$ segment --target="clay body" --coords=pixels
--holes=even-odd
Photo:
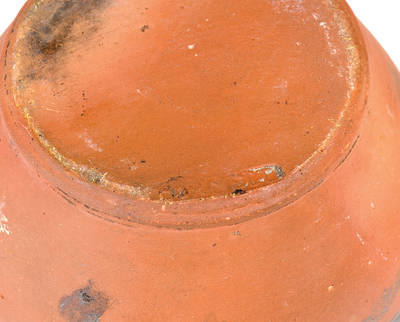
[[[390,321],[400,313],[400,219],[398,215],[400,181],[397,175],[400,163],[400,74],[387,55],[342,0],[267,1],[251,0],[222,3],[211,1],[81,1],[29,0],[1,40],[0,153],[0,321]]]

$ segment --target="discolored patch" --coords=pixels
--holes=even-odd
[[[89,281],[87,286],[81,289],[74,291],[71,295],[63,297],[60,301],[59,308],[61,315],[69,322],[98,322],[109,306],[109,300],[104,294],[94,289],[93,282]]]
[[[33,80],[46,78],[50,76],[53,72],[62,55],[75,50],[71,44],[86,40],[98,30],[100,22],[96,17],[96,12],[106,7],[113,0],[65,0],[59,1],[50,0],[46,1],[38,1],[32,12],[28,14],[25,27],[27,31],[22,43],[18,48],[22,56],[29,57],[23,60],[24,65],[22,74],[25,80]]]
[[[400,313],[398,313],[392,320],[391,322],[400,322]]]
[[[372,314],[368,317],[363,320],[363,322],[373,322],[382,321],[385,316],[388,312],[397,296],[400,290],[400,272],[398,272],[395,282],[389,287],[384,290],[379,301],[373,310]],[[392,321],[392,322],[396,322],[396,319]]]

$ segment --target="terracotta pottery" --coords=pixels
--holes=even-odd
[[[285,321],[396,321],[400,315],[400,176],[400,74],[384,51],[357,20],[344,0],[243,0],[239,1],[81,0],[29,0],[1,40],[0,141],[0,322],[91,321]]]

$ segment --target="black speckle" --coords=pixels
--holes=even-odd
[[[242,195],[247,193],[247,191],[242,189],[237,189],[232,193],[235,195]]]
[[[82,98],[84,101],[88,101],[88,99],[86,95],[85,91],[82,91]]]
[[[141,160],[140,163],[145,164],[146,162],[146,160]]]
[[[141,27],[141,31],[144,32],[149,29],[149,26],[147,25],[145,25]]]
[[[218,244],[214,243],[213,242],[212,247],[216,247],[216,245]]]

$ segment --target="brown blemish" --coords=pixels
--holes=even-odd
[[[94,289],[93,282],[89,281],[87,286],[81,289],[76,290],[70,295],[64,297],[60,300],[59,309],[62,316],[69,322],[98,322],[109,307],[109,299],[102,293]]]

